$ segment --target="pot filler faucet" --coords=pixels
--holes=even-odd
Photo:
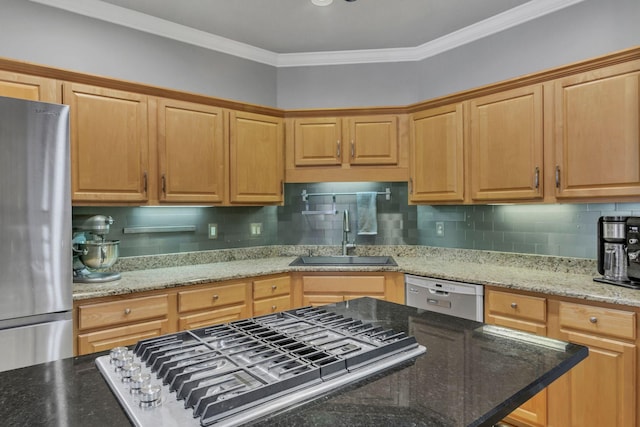
[[[349,210],[345,208],[343,216],[343,230],[342,251],[342,255],[344,256],[348,255],[348,249],[357,247],[355,243],[348,243],[348,235],[350,231],[349,220]]]

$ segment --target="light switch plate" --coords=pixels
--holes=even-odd
[[[212,223],[208,224],[208,238],[211,239],[217,239],[218,233],[218,228],[216,223]]]

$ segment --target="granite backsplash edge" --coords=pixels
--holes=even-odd
[[[362,246],[357,247],[351,254],[361,256],[383,255],[397,257],[420,258],[436,258],[442,261],[451,261],[524,268],[564,273],[597,275],[597,260],[589,259],[514,253],[480,250],[444,248],[438,247],[404,245],[384,246],[378,245]],[[130,271],[213,263],[287,256],[301,256],[340,255],[341,246],[291,245],[274,245],[242,248],[176,253],[157,255],[121,257],[111,269],[113,271]]]

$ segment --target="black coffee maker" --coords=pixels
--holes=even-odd
[[[603,277],[593,279],[596,281],[633,288],[640,288],[640,284],[633,282],[629,276],[630,264],[631,257],[628,248],[628,222],[631,217],[621,216],[604,216],[599,218],[598,223],[598,271]],[[640,255],[640,244],[638,244],[640,225],[640,217],[638,223],[635,227],[636,233],[636,237],[632,240],[637,246],[637,255]],[[638,262],[634,262],[635,266],[632,268],[637,269],[638,280],[640,280],[640,256]]]
[[[640,289],[640,217],[628,217],[626,221],[626,225],[625,229],[626,235],[627,256],[628,260],[627,276],[634,288]]]

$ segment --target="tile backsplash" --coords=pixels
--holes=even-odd
[[[120,240],[120,253],[121,257],[271,245],[341,245],[343,212],[349,209],[351,230],[349,240],[361,245],[418,245],[585,258],[596,259],[596,222],[600,215],[640,215],[640,203],[505,205],[461,205],[447,206],[407,205],[407,183],[314,183],[310,184],[287,184],[285,188],[286,205],[259,207],[73,207],[73,214],[96,214],[111,215],[115,222],[108,236],[108,240]],[[355,193],[360,191],[384,192],[388,187],[391,193],[390,201],[383,195],[377,196],[378,235],[357,235],[357,210]],[[302,214],[307,208],[302,196],[303,189],[308,193],[353,193],[334,197],[337,214]],[[125,228],[135,230],[140,227],[166,227],[195,225],[195,231],[123,233]],[[333,207],[332,196],[320,196],[308,197],[309,211],[330,211]],[[208,224],[217,224],[217,239],[208,239]],[[256,223],[261,224],[261,235],[252,235],[251,228]],[[438,227],[444,232],[438,234]]]

